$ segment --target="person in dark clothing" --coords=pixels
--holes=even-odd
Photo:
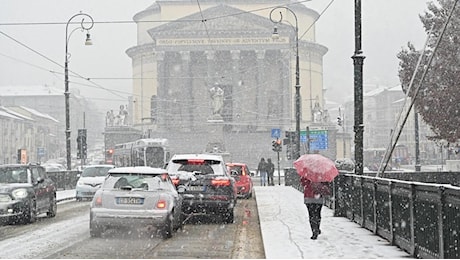
[[[312,231],[312,235],[311,239],[315,240],[321,232],[320,228],[321,216],[321,212],[322,206],[324,202],[324,197],[330,195],[330,189],[328,183],[320,183],[312,182],[302,176],[300,180],[304,190],[304,202],[308,210],[309,217],[309,221]]]
[[[274,178],[274,173],[275,167],[271,160],[271,158],[268,158],[267,161],[267,169],[268,179],[268,183],[269,187],[270,185],[272,186],[274,185],[274,181],[273,176]]]
[[[266,186],[267,172],[267,163],[266,163],[264,158],[261,158],[260,162],[259,162],[257,170],[259,174],[261,182],[261,186]]]

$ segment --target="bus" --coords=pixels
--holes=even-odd
[[[168,140],[163,138],[155,138],[151,139],[141,139],[134,141],[120,144],[116,144],[113,150],[113,164],[118,167],[137,166],[146,166],[160,168],[164,168],[166,164],[170,158],[170,153],[169,149]]]

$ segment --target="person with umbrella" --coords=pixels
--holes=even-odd
[[[304,189],[304,202],[307,208],[309,216],[309,220],[312,232],[312,236],[311,239],[315,240],[321,232],[320,228],[321,218],[321,211],[325,196],[331,195],[329,184],[338,175],[338,171],[333,161],[319,154],[305,154],[300,157],[294,162],[294,166],[297,172],[300,176],[300,181]]]
[[[301,177],[300,181],[304,188],[304,202],[307,208],[309,217],[309,221],[312,232],[312,236],[311,239],[315,240],[321,232],[320,228],[321,216],[321,210],[324,203],[324,197],[330,194],[330,190],[327,183],[317,182],[312,182],[305,177]]]

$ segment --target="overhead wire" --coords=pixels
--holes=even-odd
[[[201,21],[204,25],[208,37],[210,40],[210,37],[206,22],[210,20],[226,18],[226,17],[240,15],[246,13],[252,13],[276,7],[268,7],[251,10],[217,17],[205,18],[203,14],[199,0],[197,0],[197,4],[199,8],[201,16]],[[77,77],[89,81],[97,87],[107,91],[115,95],[113,90],[107,89],[96,83],[91,80],[100,79],[98,80],[109,79],[139,79],[137,78],[106,78],[88,77],[84,77],[72,71],[72,73]],[[63,66],[47,57],[39,52],[35,51],[30,47],[18,41],[12,37],[1,31],[0,32],[4,35],[17,43],[42,57],[51,62],[63,68]],[[46,25],[67,24],[60,22],[41,22],[37,23],[0,23],[0,25]],[[151,22],[160,22],[164,23],[166,20],[156,21],[105,21],[101,22],[96,20],[95,23],[107,24],[120,23],[128,23]],[[328,5],[315,20],[310,26],[302,35],[299,40],[307,33],[321,16],[334,1],[332,0]],[[171,20],[166,22],[185,22],[198,21],[193,19],[187,19],[183,20]],[[308,0],[286,4],[285,6],[295,5],[306,2],[310,1]],[[246,71],[258,68],[258,64],[252,68],[247,68]],[[245,71],[240,71],[231,74],[239,73],[239,74]],[[46,70],[53,73],[58,73],[51,70]],[[45,70],[43,67],[39,69]],[[148,79],[153,79],[151,78],[145,78]],[[119,96],[121,98],[125,97]],[[28,64],[32,66],[32,64]]]

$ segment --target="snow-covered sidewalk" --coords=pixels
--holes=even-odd
[[[338,217],[333,217],[333,211],[325,206],[322,210],[321,233],[317,240],[311,240],[311,230],[309,225],[307,209],[303,203],[303,194],[297,190],[289,186],[256,186],[255,191],[266,258],[271,259],[309,259],[313,258],[320,259],[334,259],[351,258],[355,259],[384,258],[413,258],[408,254],[395,246],[391,246],[389,242],[346,218]]]

